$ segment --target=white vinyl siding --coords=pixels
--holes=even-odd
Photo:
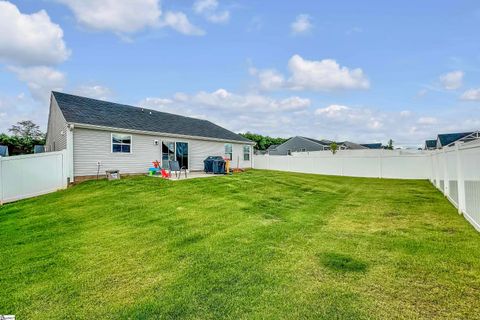
[[[161,143],[156,145],[155,140],[161,141],[184,142],[189,143],[189,168],[193,171],[198,171],[203,170],[203,160],[208,156],[223,156],[225,151],[224,146],[225,142],[219,142],[202,140],[177,138],[165,136],[160,136],[137,134],[132,134],[132,153],[111,153],[111,131],[95,130],[91,129],[75,128],[73,137],[74,139],[74,176],[83,176],[96,175],[97,169],[97,161],[101,161],[100,174],[104,174],[105,170],[118,169],[122,173],[147,173],[152,164],[156,160],[161,161]],[[243,143],[235,144],[232,144],[233,154],[232,167],[237,167],[237,163],[240,168],[252,168],[251,161],[243,161]],[[121,134],[130,134],[124,132],[118,131]]]
[[[48,124],[46,140],[46,152],[56,151],[60,151],[66,149],[66,137],[67,123],[62,113],[59,108],[57,103],[55,99],[52,94]]]

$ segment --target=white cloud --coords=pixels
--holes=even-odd
[[[20,81],[25,82],[33,98],[40,102],[47,103],[49,99],[51,90],[61,91],[66,83],[66,76],[61,72],[52,68],[44,66],[26,67],[16,67],[10,66],[8,69],[14,73]]]
[[[195,0],[193,7],[194,12],[205,17],[209,21],[213,23],[225,23],[229,21],[230,17],[230,13],[228,10],[218,11],[219,4],[217,0]]]
[[[158,25],[161,12],[158,0],[61,0],[56,0],[66,5],[72,10],[78,22],[83,25],[94,30],[109,31],[120,33],[131,33],[139,31],[145,28]]]
[[[301,14],[297,16],[295,21],[291,24],[291,30],[292,34],[296,35],[308,33],[313,27],[310,16],[306,14]]]
[[[193,6],[194,10],[196,13],[201,14],[209,11],[216,10],[218,6],[218,1],[216,0],[198,0],[196,1],[195,1]]]
[[[441,75],[439,79],[444,89],[449,90],[453,90],[457,89],[461,87],[463,83],[464,72],[462,71],[454,71]]]
[[[349,29],[344,33],[349,36],[355,34],[362,33],[363,31],[363,29],[359,27],[354,27]]]
[[[258,70],[252,67],[249,71],[250,74],[258,78],[259,85],[262,90],[272,90],[282,88],[285,84],[285,80],[283,75],[274,69],[270,69]]]
[[[32,65],[51,65],[60,63],[66,60],[69,56],[70,52],[67,48],[63,39],[63,32],[60,26],[52,22],[46,11],[42,10],[38,12],[30,14],[22,14],[15,5],[6,1],[0,1],[0,28],[1,32],[0,41],[0,60],[10,64],[27,66]]]
[[[212,92],[201,91],[191,96],[187,95],[183,93],[174,95],[174,99],[149,97],[141,101],[139,105],[154,107],[165,111],[177,109],[179,105],[195,106],[196,110],[215,110],[227,113],[232,112],[236,112],[240,114],[245,114],[251,112],[259,113],[280,112],[293,112],[307,109],[312,104],[309,99],[293,96],[282,99],[275,99],[267,96],[256,94],[236,94],[223,89],[219,89]]]
[[[433,125],[438,123],[438,119],[434,117],[421,117],[418,119],[418,123],[420,124],[427,125]]]
[[[80,86],[74,90],[74,93],[78,95],[96,99],[103,100],[107,100],[111,97],[112,93],[112,91],[107,87],[99,85],[82,85]]]
[[[19,121],[26,120],[31,120],[40,126],[42,130],[45,130],[46,124],[48,117],[48,109],[44,105],[40,106],[38,102],[33,100],[27,95],[21,93],[15,96],[5,96],[0,93],[0,132],[7,133],[8,128]]]
[[[283,99],[274,99],[263,95],[253,94],[240,95],[231,93],[224,89],[219,89],[211,93],[202,91],[192,97],[192,101],[197,104],[227,110],[235,110],[243,112],[249,112],[253,111],[258,112],[265,112],[301,110],[307,108],[310,104],[310,100],[297,97],[291,97]]]
[[[180,12],[172,12],[170,11],[165,13],[164,18],[163,16],[161,25],[170,27],[178,32],[186,35],[199,36],[204,35],[205,31],[191,24],[187,17],[184,13]]]
[[[326,59],[319,61],[314,61],[303,59],[300,55],[295,55],[289,60],[288,65],[291,75],[290,81],[293,88],[302,90],[305,89],[321,91],[328,91],[340,89],[368,89],[371,85],[361,69],[350,69],[344,66],[340,66],[335,60],[330,59]]]
[[[267,90],[277,89],[282,87],[294,90],[328,91],[354,89],[367,89],[371,86],[369,81],[361,68],[351,69],[345,66],[341,66],[334,60],[330,59],[326,59],[318,61],[312,60],[307,60],[296,54],[289,59],[288,66],[290,73],[290,78],[286,81],[283,75],[274,69],[268,69],[258,70],[255,68],[250,68],[250,74],[256,77],[260,88]]]
[[[466,91],[462,94],[460,98],[463,100],[472,101],[480,101],[480,88],[476,88],[478,89],[470,89]]]

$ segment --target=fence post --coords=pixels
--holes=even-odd
[[[444,181],[443,192],[445,196],[449,195],[449,179],[448,175],[447,158],[446,149],[444,146],[442,150],[443,156],[443,175]]]
[[[0,205],[3,205],[3,170],[2,166],[3,162],[1,156],[0,159]]]
[[[74,182],[74,157],[73,153],[74,144],[73,146],[74,141],[73,132],[74,128],[72,124],[66,128],[66,148],[67,152],[68,172],[69,181],[70,183]]]
[[[379,178],[383,178],[383,158],[384,152],[383,154],[383,149],[380,149],[379,158]]]
[[[458,197],[458,210],[459,214],[461,214],[466,211],[466,201],[465,184],[463,168],[460,147],[460,143],[457,143],[455,145],[456,158],[456,162],[457,166],[456,165],[457,175]],[[462,142],[461,142],[462,145],[464,143]]]
[[[436,185],[437,189],[440,189],[440,153],[437,149],[435,152],[436,172]]]

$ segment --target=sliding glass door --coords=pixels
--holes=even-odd
[[[188,143],[184,142],[180,142],[162,141],[162,168],[169,169],[169,161],[178,161],[180,166],[189,169],[189,150]]]
[[[176,159],[179,163],[181,168],[182,167],[189,168],[188,164],[189,156],[188,143],[184,142],[176,142]]]
[[[167,169],[169,168],[169,161],[174,161],[175,159],[175,142],[163,141],[162,144],[162,168]]]

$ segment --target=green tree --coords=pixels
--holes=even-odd
[[[278,137],[276,138],[271,137],[253,133],[249,132],[245,132],[247,133],[240,133],[240,135],[246,138],[255,142],[256,143],[255,148],[255,149],[260,150],[266,150],[269,146],[274,145],[278,145],[283,143],[289,139],[287,139]]]
[[[33,152],[34,145],[45,145],[45,134],[40,130],[38,125],[29,120],[21,121],[11,127],[8,131],[14,134],[10,136],[4,133],[0,134],[0,144],[8,146],[10,155],[28,154]]]
[[[44,135],[39,128],[39,126],[29,120],[23,120],[25,121],[20,121],[16,124],[11,126],[11,128],[7,130],[12,133],[14,136],[26,139],[39,140],[43,139]]]
[[[391,138],[388,142],[387,147],[386,145],[385,149],[392,150],[394,149],[393,142],[393,141]]]
[[[338,148],[338,146],[336,142],[332,142],[330,145],[330,149],[333,155],[334,154],[337,152]]]

